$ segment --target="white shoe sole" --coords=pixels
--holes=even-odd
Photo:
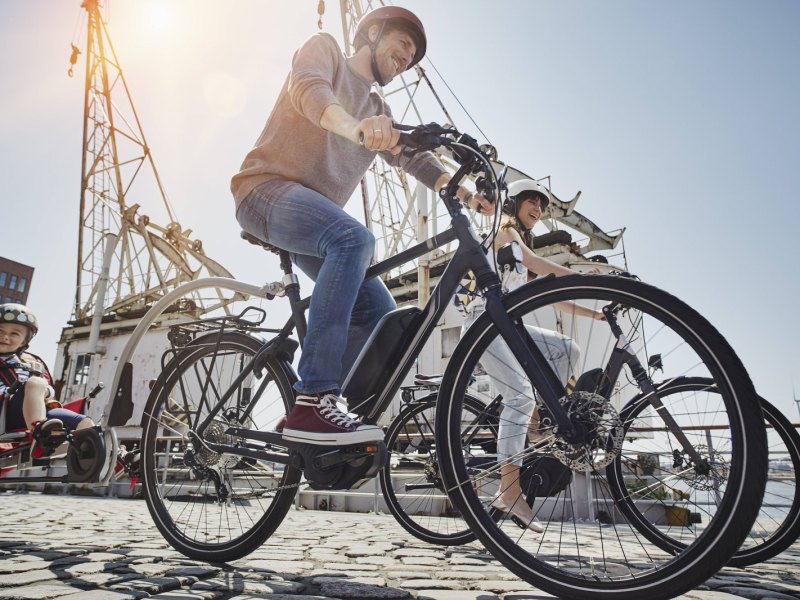
[[[384,433],[380,428],[374,427],[369,428],[347,433],[317,433],[283,428],[282,437],[285,441],[302,442],[319,445],[342,446],[367,443],[376,443],[384,440]]]

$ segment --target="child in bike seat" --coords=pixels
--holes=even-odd
[[[538,430],[539,421],[534,392],[529,381],[505,342],[499,336],[489,346],[480,361],[491,381],[494,393],[503,396],[498,435],[498,461],[502,461],[500,488],[491,505],[522,520],[529,529],[540,532],[544,529],[521,494],[520,470],[523,460],[523,450],[529,430],[532,443],[547,442]],[[576,272],[536,255],[531,249],[533,228],[550,202],[550,194],[544,186],[532,179],[521,179],[508,184],[507,199],[503,202],[500,227],[496,236],[487,238],[491,243],[489,250],[490,263],[497,265],[495,258],[503,247],[514,242],[521,248],[523,268],[518,270],[513,267],[498,267],[504,293],[522,286],[533,276],[552,274],[558,276],[572,274]],[[526,325],[529,334],[565,385],[577,366],[580,350],[572,339],[554,331]],[[462,300],[462,306],[466,316],[462,330],[462,336],[484,311],[483,297],[472,296]],[[602,320],[603,313],[575,304],[570,306],[576,315]]]
[[[32,456],[37,457],[50,453],[54,448],[54,442],[66,440],[66,429],[73,430],[94,426],[93,421],[88,417],[63,408],[55,396],[51,375],[44,361],[38,356],[26,351],[32,339],[38,331],[38,320],[29,308],[20,304],[2,304],[0,308],[0,396],[6,397],[18,381],[21,385],[6,400],[6,431],[31,431],[33,445]]]
[[[8,303],[0,305],[0,401],[6,402],[5,432],[20,431],[30,431],[32,445],[31,456],[37,458],[51,454],[61,442],[65,441],[67,432],[94,426],[93,420],[89,417],[64,408],[56,398],[49,369],[39,356],[26,351],[31,341],[38,331],[38,321],[34,313],[27,307],[20,304]],[[120,454],[117,472],[126,466],[124,461],[131,462],[135,458]]]

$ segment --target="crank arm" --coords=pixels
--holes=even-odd
[[[345,452],[337,449],[327,453],[319,455],[316,459],[318,463],[318,467],[323,469],[332,467],[349,462],[349,461],[373,455],[378,452],[378,442],[373,445],[363,446],[363,450],[359,450],[354,447],[350,452]]]
[[[426,484],[409,484],[404,486],[404,491],[428,490],[436,489],[438,487],[430,482]]]

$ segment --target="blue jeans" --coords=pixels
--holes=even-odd
[[[274,179],[255,188],[240,205],[237,211],[237,220],[245,231],[290,253],[292,262],[315,282],[308,314],[308,329],[298,367],[299,380],[294,387],[299,393],[312,394],[333,390],[338,393],[345,378],[379,319],[397,306],[381,279],[363,280],[374,254],[375,238],[364,226],[324,196],[297,183]]]

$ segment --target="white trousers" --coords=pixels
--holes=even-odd
[[[530,382],[502,337],[496,336],[480,359],[480,364],[489,376],[494,397],[502,395],[502,406],[498,434],[498,460],[508,460],[512,464],[520,465],[522,461],[521,453],[524,447],[529,423],[535,407],[535,394]],[[526,329],[536,345],[550,363],[562,384],[566,385],[569,375],[576,375],[580,353],[580,348],[572,339],[554,331],[526,325]],[[482,306],[471,313],[466,319],[462,328],[462,336],[483,312]]]

